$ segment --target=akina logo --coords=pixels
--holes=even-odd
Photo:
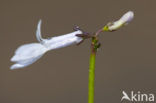
[[[141,102],[154,102],[155,100],[155,95],[153,93],[145,94],[147,93],[142,93],[139,91],[137,92],[131,91],[130,94],[128,94],[124,91],[122,91],[123,97],[122,95],[121,101],[126,100],[130,101],[134,102],[132,101],[138,102],[136,101]]]

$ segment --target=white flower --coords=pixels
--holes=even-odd
[[[36,37],[39,42],[40,43],[35,43],[27,44],[20,46],[15,52],[15,54],[11,59],[12,62],[14,62],[16,63],[9,68],[12,69],[16,69],[25,67],[33,63],[38,60],[41,56],[45,54],[47,51],[60,48],[68,46],[74,44],[76,44],[82,41],[84,39],[75,35],[79,34],[83,34],[84,33],[80,30],[75,31],[71,33],[60,36],[49,38],[51,39],[43,39],[41,35],[41,19],[38,24],[36,33]]]
[[[105,32],[106,31],[112,31],[116,30],[125,25],[129,23],[134,17],[134,13],[131,11],[129,11],[123,15],[120,19],[112,23],[108,23],[108,25],[103,28]]]

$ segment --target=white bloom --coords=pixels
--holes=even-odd
[[[118,29],[124,25],[128,24],[134,17],[134,13],[131,11],[129,11],[123,15],[120,19],[114,22],[107,25],[108,26],[104,28],[104,30],[109,31],[113,31]]]
[[[48,51],[51,50],[64,47],[74,44],[76,44],[82,41],[84,39],[80,37],[75,36],[78,34],[82,34],[84,33],[80,30],[75,31],[71,33],[67,34],[61,36],[53,37],[50,39],[43,39],[41,35],[41,19],[38,24],[36,33],[36,37],[39,42],[40,43],[35,43],[27,44],[20,46],[15,52],[15,54],[11,59],[12,62],[14,62],[16,63],[9,68],[12,69],[16,69],[25,67],[35,62],[36,61],[44,54]]]

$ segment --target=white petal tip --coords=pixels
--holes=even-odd
[[[41,18],[38,23],[38,25],[41,25],[42,21]]]
[[[15,55],[9,60],[12,62],[16,62],[16,58]]]
[[[39,42],[42,42],[43,40],[42,36],[41,35],[41,26],[42,20],[40,19],[38,23],[36,33],[36,37]]]
[[[134,12],[133,11],[129,11],[123,15],[120,20],[124,21],[122,22],[128,23],[133,20],[134,16]]]
[[[12,62],[14,62],[14,58],[13,57],[9,60]]]
[[[11,70],[18,69],[25,67],[24,65],[18,64],[13,64],[10,68]]]

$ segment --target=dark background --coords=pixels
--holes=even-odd
[[[139,91],[142,93],[153,93],[156,95],[156,33],[156,12],[155,14],[156,6],[156,0],[41,0],[24,0],[0,0],[0,54],[0,103],[87,103],[88,79],[88,70],[90,50],[90,41],[87,40],[79,46],[72,46],[65,48],[48,52],[39,60],[30,66],[23,69],[13,70],[8,69],[13,63],[10,62],[10,58],[14,55],[14,52],[18,46],[26,43],[37,42],[35,35],[36,27],[39,19],[43,20],[42,28],[42,32],[45,38],[72,32],[73,25],[78,25],[86,31],[90,32],[94,32],[110,21],[118,19],[126,12],[130,10],[134,11],[135,17],[133,21],[128,26],[124,27],[117,31],[112,33],[105,32],[100,35],[100,42],[103,44],[97,54],[96,67],[95,103],[119,103],[121,99],[123,90],[127,92],[134,91]]]

